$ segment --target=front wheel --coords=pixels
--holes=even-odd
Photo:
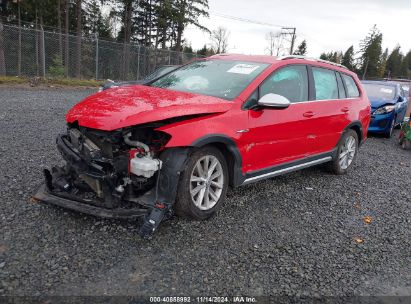
[[[385,132],[385,137],[387,138],[391,138],[393,134],[395,127],[395,122],[396,118],[394,117],[391,122],[390,127],[390,128],[386,134]]]
[[[177,214],[197,220],[204,220],[212,216],[224,202],[228,186],[228,169],[226,161],[222,153],[217,149],[213,147],[205,147],[194,152],[189,159],[186,166],[179,183],[176,203],[175,208]]]
[[[334,173],[339,175],[346,174],[354,161],[357,155],[358,149],[358,135],[354,130],[350,129],[345,132],[340,140],[339,144],[338,144],[336,157],[331,161],[330,166],[330,170]]]

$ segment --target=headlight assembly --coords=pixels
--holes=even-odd
[[[387,105],[379,108],[373,113],[374,115],[385,114],[389,113],[395,110],[395,105]]]

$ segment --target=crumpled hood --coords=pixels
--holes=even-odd
[[[396,100],[387,100],[376,98],[372,98],[374,99],[369,99],[371,104],[372,109],[375,109],[387,104],[387,105],[391,105],[390,104],[394,105],[396,104]]]
[[[198,114],[219,113],[225,112],[232,107],[233,103],[226,100],[215,97],[193,94],[146,86],[137,85],[135,86],[127,86],[115,88],[103,91],[90,96],[74,106],[66,115],[66,119],[69,124],[77,121],[80,126],[108,131],[130,126],[182,116]]]

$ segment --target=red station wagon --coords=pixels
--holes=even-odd
[[[68,128],[66,133],[58,136],[57,147],[66,162],[65,166],[45,170],[45,183],[34,196],[39,200],[86,213],[108,218],[143,218],[140,234],[148,238],[163,220],[174,213],[201,220],[209,218],[223,204],[228,186],[236,187],[326,162],[335,174],[345,174],[355,159],[360,145],[365,141],[370,120],[370,104],[356,75],[340,65],[324,61],[296,56],[281,57],[233,55],[221,54],[187,64],[144,85],[130,85],[109,89],[88,97],[73,107],[66,116]]]

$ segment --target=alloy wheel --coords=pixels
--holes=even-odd
[[[341,169],[346,170],[351,164],[355,156],[356,150],[356,139],[352,136],[348,136],[344,142],[339,155],[339,164],[341,168]]]
[[[220,198],[223,190],[224,180],[223,168],[217,157],[210,155],[206,155],[197,161],[192,171],[190,179],[190,192],[191,198],[195,206],[201,210],[208,210],[212,208],[216,205]]]

